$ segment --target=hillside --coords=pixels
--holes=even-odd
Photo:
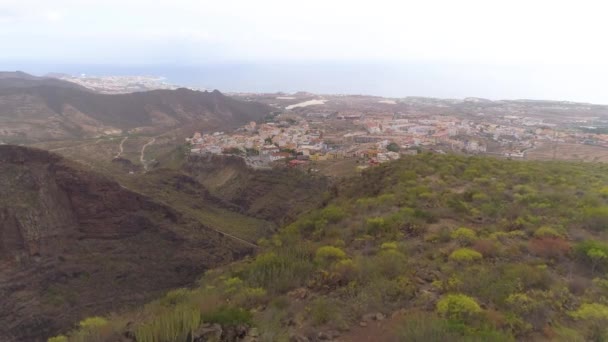
[[[187,216],[163,203],[127,189],[113,181],[46,151],[2,144],[0,148],[0,258],[0,341],[39,341],[45,337],[67,329],[83,317],[123,309],[146,301],[169,289],[189,284],[205,270],[240,258],[252,250],[251,245],[223,235],[201,221]],[[212,203],[201,197],[198,206],[213,209]],[[241,216],[231,213],[235,219]]]
[[[271,110],[268,106],[254,102],[239,101],[225,96],[218,91],[202,92],[185,89],[165,90],[113,95],[98,94],[69,82],[48,78],[27,77],[21,74],[10,74],[0,77],[0,141],[21,143],[51,140],[63,140],[95,137],[106,134],[157,134],[187,126],[189,135],[195,129],[223,129],[238,126],[253,120],[258,120],[268,114]]]
[[[312,176],[301,171],[285,168],[276,168],[269,170],[253,170],[247,167],[242,158],[226,156],[190,156],[180,169],[190,175],[217,197],[234,204],[248,215],[271,221],[280,224],[294,221],[299,214],[319,207],[331,188],[326,177]]]
[[[283,224],[293,222],[300,213],[319,208],[327,197],[331,182],[326,177],[318,176],[312,177],[308,174],[299,170],[281,168],[254,170],[248,168],[242,159],[229,156],[215,156],[211,157],[193,156],[185,157],[179,148],[169,155],[181,160],[171,162],[167,159],[161,157],[157,167],[136,177],[121,170],[121,165],[105,172],[113,175],[120,183],[145,195],[167,204],[184,215],[191,217],[213,228],[253,243],[270,236]]]
[[[608,166],[601,164],[584,164],[557,162],[521,162],[488,158],[430,154],[422,154],[370,169],[338,186],[324,207],[302,215],[270,239],[261,242],[263,249],[256,257],[206,273],[200,280],[201,288],[175,290],[139,310],[126,312],[107,318],[96,317],[82,323],[82,328],[55,341],[110,341],[120,335],[131,341],[165,341],[208,340],[214,336],[224,341],[305,341],[328,340],[353,341],[466,341],[559,340],[570,341],[605,340],[607,335],[608,309],[605,273],[608,269]]]
[[[39,86],[46,86],[66,88],[76,89],[85,91],[87,89],[74,83],[48,77],[37,77],[20,71],[10,72],[6,72],[0,71],[0,89],[21,88],[27,88]]]

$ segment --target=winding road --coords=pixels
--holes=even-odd
[[[124,137],[121,141],[119,145],[119,151],[117,155],[113,158],[120,158],[124,151],[123,146],[124,142],[128,139],[128,137]]]
[[[153,137],[151,141],[142,146],[140,157],[140,161],[144,167],[144,170],[147,171],[148,167],[146,160],[144,159],[144,155],[146,147],[147,147],[155,142],[156,138],[157,137]]]

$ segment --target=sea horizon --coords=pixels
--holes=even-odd
[[[0,69],[7,71],[22,71],[42,77],[49,73],[63,73],[76,76],[83,74],[90,76],[132,76],[145,75],[165,78],[165,82],[179,86],[222,91],[229,93],[294,93],[302,91],[318,94],[347,94],[379,96],[392,98],[421,97],[460,99],[470,97],[486,98],[491,100],[520,99],[563,101],[591,103],[608,103],[601,91],[590,94],[584,88],[584,77],[589,70],[579,72],[580,84],[563,84],[547,91],[540,84],[551,80],[552,75],[551,68],[533,69],[515,66],[494,66],[469,64],[413,63],[345,63],[323,62],[301,63],[238,63],[168,64],[145,64],[141,65],[119,64],[42,63],[32,62],[0,62]],[[576,86],[580,86],[581,96],[566,95]]]

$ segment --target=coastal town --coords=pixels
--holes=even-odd
[[[52,74],[48,76],[74,83],[94,91],[104,94],[121,94],[162,89],[169,90],[173,90],[178,88],[178,86],[168,83],[166,79],[162,77],[148,76],[98,76],[83,74],[78,75],[60,74]]]
[[[574,129],[567,129],[563,122],[558,123],[540,118],[508,113],[501,115],[473,115],[408,113],[386,110],[360,110],[346,109],[342,110],[324,109],[325,100],[309,100],[280,108],[276,115],[262,123],[252,122],[231,132],[197,132],[188,140],[191,154],[228,154],[243,157],[250,167],[261,168],[284,164],[291,166],[305,165],[310,162],[353,158],[360,161],[357,167],[364,168],[397,159],[404,155],[415,154],[423,150],[444,153],[482,154],[525,160],[528,153],[538,147],[561,143],[581,144],[608,147],[608,135],[585,131],[585,126]],[[384,104],[391,104],[390,100],[384,100]]]

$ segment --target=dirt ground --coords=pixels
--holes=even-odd
[[[590,145],[576,144],[558,143],[557,145],[551,144],[544,144],[526,153],[526,159],[533,160],[565,160],[574,161],[597,162],[608,162],[608,148]]]

